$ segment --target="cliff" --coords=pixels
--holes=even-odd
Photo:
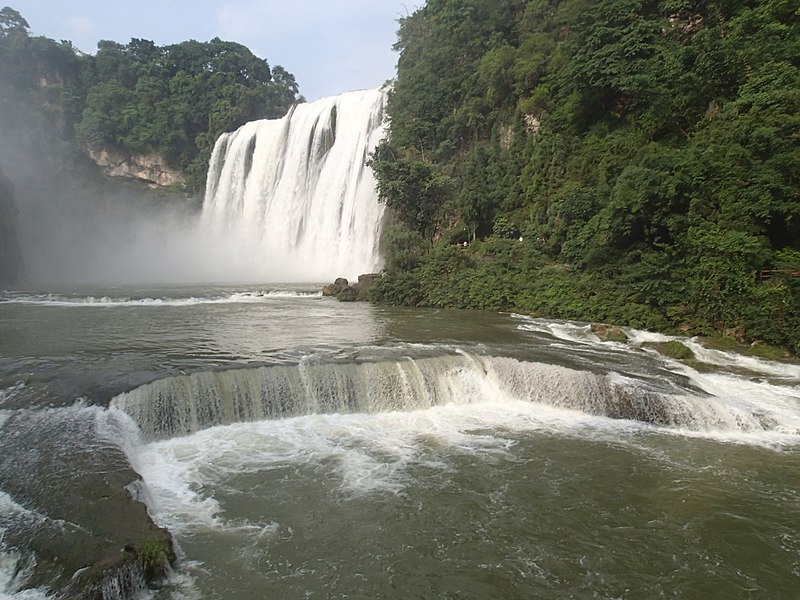
[[[140,181],[151,186],[159,186],[163,187],[177,185],[183,186],[186,182],[182,172],[167,166],[167,160],[156,151],[140,154],[122,151],[111,148],[103,148],[96,150],[90,148],[86,150],[88,155],[108,176],[128,178]]]
[[[18,211],[14,202],[13,184],[0,170],[0,283],[12,283],[18,281],[22,275],[22,262],[18,239],[17,218]]]

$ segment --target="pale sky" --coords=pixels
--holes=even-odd
[[[81,51],[94,54],[99,40],[104,39],[126,44],[133,38],[149,39],[162,46],[191,39],[207,41],[215,37],[243,44],[271,65],[280,65],[295,76],[302,94],[310,101],[356,89],[375,88],[394,77],[397,55],[391,48],[395,41],[399,18],[411,13],[424,4],[423,0],[54,0],[0,0],[0,6],[8,5],[15,9],[28,21],[32,35],[40,35],[57,40],[70,40]]]

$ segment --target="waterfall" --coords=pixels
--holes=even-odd
[[[352,92],[296,106],[282,119],[249,122],[234,132],[223,134],[217,141],[210,161],[202,218],[203,225],[207,230],[239,241],[234,251],[226,244],[224,252],[240,252],[241,256],[227,257],[265,265],[270,277],[284,281],[327,281],[339,276],[351,277],[380,269],[381,261],[378,247],[384,207],[377,202],[374,177],[366,163],[370,152],[385,134],[384,113],[386,94],[382,89]]]
[[[462,405],[483,402],[525,401],[616,419],[629,419],[666,427],[675,427],[698,431],[747,431],[784,430],[778,416],[746,409],[714,397],[657,393],[610,374],[604,375],[547,364],[521,361],[512,358],[458,354],[446,356],[359,363],[280,365],[197,373],[158,380],[116,396],[111,405],[129,414],[139,427],[144,440],[154,440],[189,434],[217,425],[318,414],[345,413],[369,413],[416,410],[449,404]]]

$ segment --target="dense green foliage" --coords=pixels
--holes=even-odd
[[[30,36],[26,20],[16,11],[6,6],[0,13],[0,120],[6,132],[17,130],[23,135],[48,129],[57,131],[56,139],[65,142],[66,152],[79,153],[81,148],[107,148],[129,153],[159,152],[169,166],[187,173],[191,189],[202,188],[211,151],[218,136],[256,118],[282,117],[291,105],[301,100],[294,77],[280,66],[272,67],[241,45],[216,38],[208,42],[189,41],[160,48],[149,40],[133,39],[126,45],[101,40],[95,56],[80,53],[68,42]]]
[[[800,270],[800,17],[796,4],[782,0],[703,2],[684,0],[428,0],[426,6],[400,21],[398,77],[390,101],[390,136],[373,157],[380,195],[406,229],[424,236],[413,265],[398,265],[392,255],[409,251],[387,239],[387,273],[372,292],[377,300],[430,305],[523,310],[536,314],[705,333],[732,331],[745,339],[761,339],[800,350],[800,278],[790,273]],[[453,243],[476,240],[466,250]],[[394,226],[393,239],[404,239]]]

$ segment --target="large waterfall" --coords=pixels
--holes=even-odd
[[[369,154],[384,134],[384,110],[386,95],[382,89],[352,92],[296,106],[282,119],[249,122],[235,132],[224,134],[217,140],[210,163],[202,217],[205,228],[236,240],[236,245],[224,244],[225,252],[240,254],[224,258],[252,264],[275,281],[326,281],[338,276],[351,277],[380,268],[379,240],[384,207],[377,202],[374,177],[366,164]]]

